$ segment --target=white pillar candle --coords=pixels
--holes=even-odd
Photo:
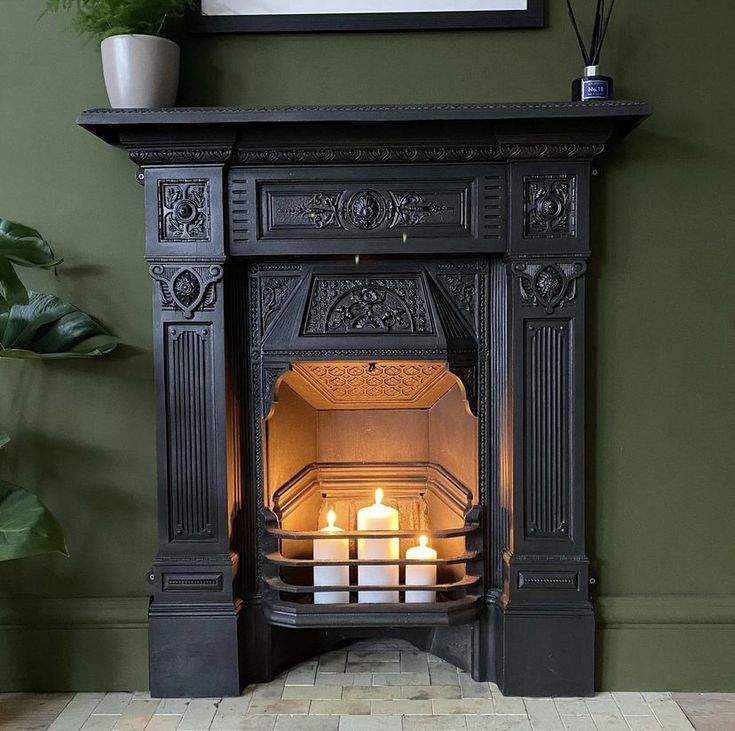
[[[313,560],[349,560],[349,540],[341,538],[330,538],[313,540]],[[314,586],[324,586],[349,585],[349,566],[315,566],[313,572]],[[314,604],[320,604],[349,603],[349,592],[345,591],[338,592],[314,592]],[[319,531],[323,533],[338,534],[344,530],[335,526],[336,515],[334,510],[329,510],[327,516],[328,525]]]
[[[417,564],[415,565],[406,565],[405,569],[406,579],[405,586],[423,586],[436,584],[437,568],[435,564]],[[412,561],[437,560],[437,551],[427,546],[428,538],[422,534],[419,538],[419,545],[406,550],[406,559]],[[436,592],[430,591],[407,591],[405,593],[405,603],[436,602]]]
[[[398,511],[382,504],[383,490],[379,488],[375,493],[375,504],[359,510],[357,516],[358,530],[365,531],[391,530],[396,532],[399,528],[399,516]],[[362,560],[399,559],[399,538],[378,539],[358,538],[358,559]],[[397,585],[399,581],[399,567],[395,565],[376,565],[372,566],[359,566],[358,571],[358,583],[365,586],[376,585]],[[358,603],[379,603],[384,602],[399,603],[399,591],[359,591],[358,596]]]

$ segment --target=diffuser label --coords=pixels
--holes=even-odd
[[[609,99],[608,88],[608,80],[592,79],[588,80],[582,79],[582,92],[581,97],[582,101],[598,99],[605,100]]]

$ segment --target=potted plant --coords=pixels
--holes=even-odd
[[[52,359],[90,357],[108,353],[116,347],[117,341],[108,331],[84,312],[52,295],[26,290],[14,267],[52,268],[59,264],[48,243],[35,229],[0,218],[0,358],[33,359]],[[0,480],[0,561],[53,552],[68,555],[63,530],[51,512],[32,492],[5,480]],[[0,434],[0,449],[10,441],[6,434]]]
[[[151,108],[174,106],[179,80],[180,47],[167,36],[176,20],[193,4],[193,0],[47,0],[47,9],[53,11],[68,10],[74,13],[74,27],[78,32],[91,35],[100,40],[105,83],[111,106],[117,108]]]

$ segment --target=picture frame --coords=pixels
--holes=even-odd
[[[545,0],[299,0],[300,12],[292,12],[296,0],[196,0],[197,8],[192,14],[191,28],[194,32],[211,33],[260,33],[354,31],[391,31],[508,28],[536,28],[544,26]]]

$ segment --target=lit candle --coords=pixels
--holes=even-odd
[[[415,565],[406,565],[406,586],[423,586],[436,584],[437,568],[435,564],[417,564]],[[406,559],[412,561],[437,560],[437,551],[432,548],[428,547],[428,537],[422,534],[419,538],[419,545],[406,550]],[[405,603],[436,602],[436,592],[430,591],[407,591],[405,593]]]
[[[328,538],[313,541],[313,560],[349,560],[349,540],[341,538]],[[313,572],[315,586],[349,585],[349,566],[315,566]],[[349,603],[349,592],[345,591],[337,592],[314,592],[314,604],[320,604]],[[329,510],[327,514],[327,526],[321,529],[320,532],[332,534],[343,532],[343,528],[335,527],[336,514],[334,510]]]
[[[382,504],[383,490],[379,488],[375,493],[375,504],[359,510],[357,516],[358,530],[367,531],[390,530],[396,532],[399,528],[399,516],[398,511]],[[362,539],[358,537],[358,560],[399,559],[399,538]],[[371,566],[358,566],[358,583],[365,586],[376,585],[397,585],[399,580],[399,567],[395,565],[375,565]],[[358,596],[359,603],[377,603],[386,602],[397,603],[399,599],[399,591],[359,591]]]

